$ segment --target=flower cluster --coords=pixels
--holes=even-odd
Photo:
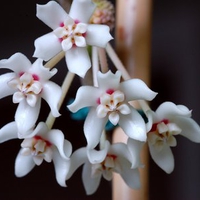
[[[73,0],[69,14],[55,1],[51,1],[44,5],[37,5],[36,16],[53,30],[35,40],[35,50],[33,55],[36,59],[33,65],[26,56],[18,52],[7,59],[0,60],[0,67],[11,71],[0,76],[0,98],[12,95],[13,104],[18,104],[13,121],[3,126],[0,130],[0,143],[13,139],[22,139],[21,147],[15,161],[15,173],[17,177],[25,176],[37,165],[41,165],[43,161],[53,162],[55,169],[57,182],[65,188],[67,181],[82,164],[83,166],[82,179],[87,195],[93,194],[97,189],[102,177],[108,181],[112,179],[113,172],[120,174],[129,187],[136,189],[140,187],[140,179],[139,168],[144,165],[140,160],[140,153],[144,143],[148,143],[151,156],[157,165],[167,173],[171,173],[174,168],[174,159],[171,148],[177,145],[176,136],[181,135],[195,142],[200,142],[200,127],[191,117],[191,112],[187,107],[169,102],[162,103],[154,113],[146,102],[155,99],[157,93],[153,91],[140,79],[126,79],[118,68],[114,73],[108,68],[104,73],[99,70],[99,62],[101,67],[105,67],[101,62],[103,52],[112,38],[108,24],[113,23],[113,8],[107,1]],[[67,89],[75,74],[83,78],[92,66],[94,74],[93,79],[94,85],[82,85],[78,90],[74,101],[66,107],[74,113],[85,107],[89,110],[85,119],[83,129],[87,144],[73,152],[71,142],[65,139],[65,135],[60,129],[52,129],[55,118],[60,116],[59,109],[67,93]],[[106,138],[105,126],[108,122],[114,126],[120,126],[128,138],[126,143],[113,143]],[[63,57],[65,57],[68,73],[62,87],[50,80],[59,70],[52,67]],[[50,114],[45,122],[38,122],[43,98],[50,107]],[[146,119],[141,114],[134,105],[134,101],[139,103]],[[90,53],[92,48],[92,60]],[[95,51],[96,47],[100,51]]]

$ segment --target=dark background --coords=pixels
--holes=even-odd
[[[200,96],[199,80],[200,64],[200,1],[196,0],[154,0],[153,5],[152,44],[152,76],[151,88],[159,94],[152,103],[152,108],[156,109],[158,105],[165,101],[172,101],[177,104],[183,104],[193,111],[193,118],[200,124],[200,112],[199,108]],[[62,200],[63,199],[75,200],[84,199],[111,199],[111,187],[110,182],[104,181],[96,193],[91,196],[86,196],[83,187],[81,179],[81,169],[67,182],[68,188],[63,188],[58,185],[55,179],[53,165],[44,162],[40,167],[35,167],[33,171],[23,178],[16,178],[14,174],[14,161],[20,147],[21,140],[12,140],[4,143],[0,145],[0,200],[8,200],[17,199],[26,200],[47,199],[51,200],[56,199]],[[168,175],[161,170],[150,159],[150,200],[200,200],[200,144],[195,144],[184,138],[178,137],[178,146],[173,149],[175,160],[175,169],[173,173]],[[20,52],[26,55],[32,61],[36,60],[32,56],[34,49],[34,40],[38,37],[50,31],[48,27],[36,18],[35,13],[36,3],[43,4],[49,2],[44,0],[33,0],[29,1],[19,0],[17,1],[4,1],[0,8],[0,59],[8,58],[16,52]],[[82,131],[82,122],[72,121],[64,104],[61,110],[62,117],[56,120],[55,127],[60,129],[66,134],[66,138],[72,142],[74,149],[85,145],[85,141]],[[16,106],[12,104],[11,97],[6,97],[0,101],[0,125],[1,127],[15,118],[13,118]],[[64,61],[58,65],[59,72],[54,78],[60,85],[67,71]],[[79,79],[76,78],[66,100],[74,96],[79,84]],[[41,120],[45,120],[47,115],[48,106],[44,103],[41,116]]]

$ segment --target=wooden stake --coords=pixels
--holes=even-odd
[[[139,78],[143,80],[147,85],[150,83],[150,67],[151,29],[151,0],[117,0],[116,8],[116,37],[115,37],[117,53],[121,60],[123,64],[126,68],[132,78]],[[115,174],[113,181],[113,200],[119,200],[123,199],[130,200],[148,200],[148,153],[147,146],[145,146],[141,154],[143,164],[145,165],[145,168],[140,170],[141,178],[141,185],[142,185],[140,190],[133,190],[128,187],[124,182],[119,175]],[[120,128],[115,130],[113,137],[113,142],[126,142],[127,137]]]

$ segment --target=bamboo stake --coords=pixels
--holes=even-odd
[[[117,0],[116,21],[116,49],[119,56],[122,62],[126,67],[128,72],[132,78],[138,78],[142,79],[145,83],[150,84],[150,59],[151,17],[151,0]],[[148,156],[147,145],[143,150],[141,155],[142,161],[145,165],[145,168],[140,170],[141,178],[141,185],[142,185],[140,190],[133,190],[128,187],[117,173],[114,175],[113,184],[113,189],[112,193],[113,197],[113,200],[119,200],[123,199],[130,200],[148,200]],[[113,137],[113,142],[126,142],[127,137],[120,128],[115,130]]]

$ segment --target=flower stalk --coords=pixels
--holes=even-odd
[[[62,51],[59,53],[47,62],[44,66],[50,69],[52,69],[63,57],[64,59],[65,54],[64,51]]]
[[[67,94],[67,92],[68,92],[72,82],[75,76],[75,74],[70,72],[68,72],[64,80],[61,88],[62,90],[62,94],[60,100],[58,104],[58,108],[59,110]],[[49,129],[51,129],[54,123],[56,118],[53,116],[51,112],[50,112],[46,120],[46,123]]]

